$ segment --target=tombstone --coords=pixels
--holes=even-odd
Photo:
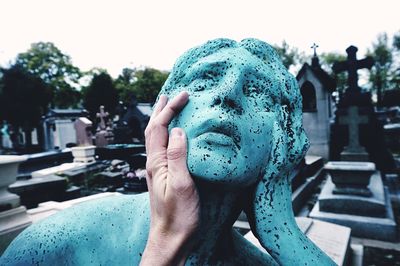
[[[89,146],[93,145],[92,126],[93,124],[88,118],[84,117],[80,117],[75,121],[74,126],[76,131],[77,145],[80,146]]]
[[[317,46],[315,44],[311,47],[314,48],[314,54],[311,65],[305,63],[296,77],[300,88],[303,104],[303,125],[309,139],[311,145],[307,153],[309,155],[322,157],[325,161],[329,160],[330,123],[332,116],[332,107],[333,103],[331,95],[336,88],[336,83],[321,67],[315,50]]]
[[[333,70],[337,73],[344,71],[348,71],[348,86],[345,93],[340,98],[335,116],[335,122],[331,128],[330,155],[330,160],[336,161],[341,160],[362,161],[369,160],[375,163],[377,168],[381,171],[386,172],[395,167],[395,163],[393,157],[385,146],[383,126],[378,120],[375,115],[370,93],[364,92],[358,85],[358,77],[357,70],[363,68],[371,68],[374,60],[370,57],[361,60],[357,60],[356,53],[358,48],[351,46],[346,49],[348,56],[347,61],[334,63]]]
[[[26,208],[24,206],[20,206],[20,197],[7,191],[9,185],[15,182],[16,180],[19,164],[26,159],[26,156],[13,156],[5,155],[0,157],[0,255],[8,245],[20,232],[31,224],[31,221],[26,212]]]
[[[353,235],[357,237],[375,239],[387,241],[392,241],[396,240],[396,234],[397,230],[391,203],[387,188],[383,186],[383,183],[379,171],[375,171],[375,164],[368,162],[332,162],[325,164],[325,169],[328,173],[328,179],[321,191],[318,200],[309,215],[312,218],[335,223],[350,227]]]
[[[56,148],[63,149],[67,147],[67,144],[76,144],[77,141],[75,132],[74,121],[80,117],[84,117],[87,116],[87,112],[83,109],[51,109],[46,115],[43,119],[43,139],[40,140],[40,143],[43,143],[43,149],[47,151],[47,150],[51,150]]]
[[[104,111],[104,106],[100,106],[100,112],[95,115],[100,119],[96,132],[95,137],[96,146],[99,147],[104,147],[113,142],[113,138],[114,136],[112,132],[112,128],[110,125],[109,113]]]
[[[96,161],[94,157],[95,153],[95,147],[93,144],[93,138],[91,130],[92,130],[92,122],[85,117],[80,117],[75,121],[74,125],[76,133],[77,142],[78,146],[70,148],[74,158],[74,163],[92,163]]]
[[[368,154],[363,146],[360,145],[359,136],[359,124],[368,124],[368,117],[365,115],[360,115],[358,106],[350,106],[347,110],[347,115],[343,115],[339,116],[339,124],[343,125],[347,125],[348,129],[348,145],[344,149],[341,154],[341,160],[348,161],[368,161],[369,159]]]

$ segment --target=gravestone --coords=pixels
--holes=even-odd
[[[96,131],[95,138],[96,146],[99,147],[104,147],[113,142],[113,138],[114,136],[112,132],[112,129],[110,125],[109,113],[104,111],[104,106],[100,106],[100,110],[98,114],[96,115],[100,120]]]
[[[384,187],[379,171],[375,171],[375,164],[368,162],[329,162],[324,166],[328,174],[328,179],[321,191],[318,200],[309,215],[312,218],[335,223],[350,227],[354,236],[389,241],[394,241],[396,238],[396,225],[391,203],[388,194],[387,188]]]
[[[367,68],[371,68],[374,62],[370,56],[359,61],[356,56],[357,48],[351,45],[346,51],[348,55],[347,60],[343,62],[335,62],[333,66],[334,73],[339,73],[344,71],[348,71],[348,76],[346,92],[340,97],[334,123],[331,128],[330,155],[330,160],[337,161],[341,160],[360,161],[370,160],[375,163],[376,167],[381,171],[386,172],[395,167],[395,163],[393,157],[385,146],[383,125],[376,117],[370,93],[364,92],[358,85],[358,69]]]
[[[296,77],[299,85],[302,96],[303,108],[303,125],[310,142],[310,147],[307,154],[313,156],[321,156],[325,161],[329,160],[330,123],[332,116],[332,108],[333,103],[331,95],[336,88],[336,81],[328,75],[321,67],[319,63],[319,59],[316,53],[316,43],[311,47],[314,48],[314,54],[311,65],[307,63],[304,64]]]
[[[74,126],[76,131],[77,145],[80,146],[89,146],[93,145],[93,137],[91,132],[93,123],[87,118],[85,117],[80,117],[75,121]]]
[[[43,119],[43,138],[38,142],[43,143],[43,149],[47,151],[57,148],[62,149],[66,148],[68,144],[76,144],[77,140],[74,125],[74,121],[80,117],[84,117],[87,116],[87,112],[83,109],[51,109],[46,115]]]
[[[92,122],[88,119],[84,117],[79,117],[75,122],[75,126],[77,142],[78,146],[70,148],[74,158],[74,163],[93,163],[95,160],[95,147],[93,144],[93,139],[91,131],[92,129]]]
[[[341,160],[348,161],[368,161],[368,154],[363,146],[360,145],[359,138],[359,124],[368,124],[368,117],[364,115],[359,115],[359,108],[356,106],[350,106],[347,110],[348,114],[346,115],[339,116],[339,124],[346,125],[348,126],[348,145],[346,146],[341,154]]]

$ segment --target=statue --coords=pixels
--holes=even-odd
[[[227,39],[217,39],[191,49],[178,59],[160,94],[165,94],[171,99],[181,91],[188,91],[190,97],[188,103],[170,124],[170,128],[179,127],[186,131],[188,146],[188,168],[196,184],[200,200],[200,222],[186,260],[186,265],[334,265],[333,261],[309,240],[297,227],[292,210],[289,174],[300,161],[308,147],[308,142],[302,126],[301,99],[295,78],[284,67],[274,49],[264,42],[254,39],[246,39],[238,43]],[[147,240],[149,229],[149,204],[148,193],[132,196],[120,196],[110,199],[102,199],[72,207],[30,227],[16,238],[4,254],[0,264],[51,264],[138,265]],[[242,210],[246,210],[253,232],[267,252],[262,252],[231,228]]]

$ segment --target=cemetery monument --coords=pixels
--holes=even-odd
[[[302,126],[301,99],[296,80],[283,66],[278,55],[270,45],[255,39],[247,39],[237,42],[227,39],[216,39],[191,49],[178,59],[161,92],[171,99],[182,91],[188,91],[190,95],[188,103],[172,121],[170,127],[182,127],[188,136],[188,168],[195,181],[201,203],[200,225],[192,240],[193,245],[186,260],[186,265],[217,264],[270,265],[334,265],[333,261],[302,233],[295,222],[291,202],[290,173],[303,157],[308,147],[308,142]],[[0,264],[25,263],[63,264],[138,265],[148,237],[150,212],[148,193],[132,196],[121,196],[93,201],[70,208],[30,227],[16,238],[0,259]],[[240,213],[245,207],[254,233],[267,252],[262,252],[231,228]]]
[[[332,107],[333,104],[331,94],[336,88],[336,82],[331,76],[322,69],[319,63],[319,59],[316,52],[317,45],[315,43],[312,47],[314,50],[314,54],[311,64],[305,63],[300,70],[296,77],[298,81],[301,95],[302,95],[303,117],[303,125],[310,142],[310,147],[306,155],[320,156],[327,162],[329,159],[330,123],[333,116]]]

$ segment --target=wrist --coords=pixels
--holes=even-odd
[[[144,252],[142,256],[141,265],[183,265],[186,259],[186,255],[188,250],[186,243],[190,235],[182,232],[169,232],[159,228],[150,230],[148,240]]]

